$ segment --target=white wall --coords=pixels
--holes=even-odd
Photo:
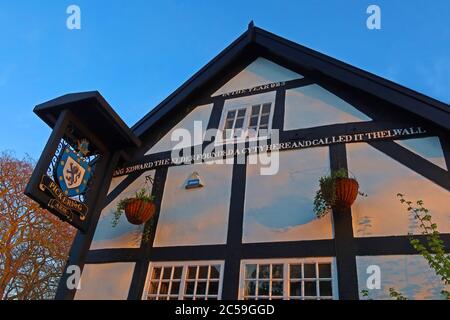
[[[260,174],[260,165],[247,165],[247,176],[243,234],[243,242],[247,243],[256,242],[288,241],[326,239],[333,238],[331,215],[319,220],[315,216],[313,209],[313,200],[315,193],[319,188],[319,177],[329,172],[329,156],[327,147],[315,148],[280,152],[279,167],[278,174],[271,176],[264,176]]]
[[[81,279],[81,290],[77,290],[75,297],[75,300],[126,300],[127,298],[135,265],[135,263],[111,263],[107,264],[87,264],[84,268]]]
[[[231,193],[232,165],[217,165],[197,164],[169,168],[163,197],[154,246],[158,247],[175,246],[222,244],[227,243],[228,217]],[[204,188],[185,190],[186,181],[196,170],[204,184]]]
[[[135,193],[143,188],[146,188],[147,192],[151,193],[152,185],[146,183],[145,177],[150,176],[154,179],[154,170],[144,173],[132,183],[117,197],[108,205],[103,209],[98,223],[90,249],[93,250],[97,249],[116,248],[135,248],[140,247],[140,243],[142,234],[143,226],[136,226],[129,223],[123,213],[118,224],[116,227],[111,226],[118,202],[123,199],[134,196]],[[113,180],[112,185],[118,182]]]
[[[234,77],[211,96],[220,95],[242,89],[247,89],[266,84],[278,82],[294,80],[303,78],[303,76],[263,58],[258,58]]]
[[[445,170],[447,170],[445,159],[440,141],[438,137],[429,137],[425,138],[421,138],[402,140],[397,140],[396,143],[409,150],[413,152],[432,163],[440,167]]]
[[[199,106],[192,111],[176,125],[162,138],[146,153],[147,155],[171,150],[180,143],[176,142],[172,142],[171,138],[173,131],[179,128],[183,128],[187,130],[191,133],[192,139],[194,138],[194,121],[201,121],[202,128],[201,137],[201,141],[207,128],[213,105],[212,103],[207,105]],[[189,141],[191,142],[181,145],[177,148],[181,148],[193,145],[193,141]]]
[[[367,268],[372,265],[380,266],[381,275],[381,289],[369,290],[369,299],[385,299],[389,300],[389,288],[393,288],[411,300],[443,299],[440,293],[444,288],[442,281],[428,265],[426,260],[422,256],[416,255],[396,255],[394,256],[361,256],[357,257],[358,286],[360,294],[360,299],[363,299],[361,291],[367,289],[367,280],[371,273],[367,274]],[[450,286],[447,286],[447,290],[450,290]]]
[[[328,91],[317,85],[313,84],[308,86],[292,89],[286,91],[285,115],[284,122],[284,130],[290,130],[315,127],[340,123],[367,121],[372,120],[370,118],[343,100]]]
[[[388,156],[365,143],[358,143],[354,144],[347,144],[348,166],[350,172],[354,174],[359,182],[361,191],[368,194],[368,198],[358,197],[352,208],[353,224],[354,233],[356,237],[406,235],[410,232],[420,235],[421,231],[406,210],[405,206],[400,203],[397,194],[401,193],[406,195],[408,200],[414,201],[423,200],[426,208],[430,209],[433,221],[438,224],[440,232],[450,232],[450,193],[446,190],[401,164]]]

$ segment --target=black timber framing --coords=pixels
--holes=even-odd
[[[240,265],[242,244],[244,207],[246,182],[246,170],[247,164],[239,164],[236,157],[233,169],[230,205],[228,226],[227,243],[224,270],[224,275],[223,282],[228,285],[223,286],[222,298],[228,300],[234,300],[238,299],[239,287]],[[246,156],[245,162],[247,162],[247,158]]]
[[[65,266],[63,274],[59,282],[55,298],[57,300],[73,300],[77,290],[69,290],[67,287],[67,280],[70,275],[66,271],[69,266],[77,265],[82,272],[84,268],[86,259],[92,242],[100,215],[105,205],[105,200],[112,178],[112,174],[119,158],[119,153],[117,152],[112,154],[104,154],[104,157],[99,165],[99,172],[105,172],[100,183],[96,193],[95,201],[92,206],[93,207],[90,228],[84,233],[78,230],[69,253],[69,257]]]
[[[147,151],[175,125],[197,106],[213,102],[213,108],[208,127],[217,129],[225,100],[240,97],[246,94],[227,97],[211,95],[239,71],[260,56],[269,59],[305,76],[305,78],[286,82],[285,86],[277,89],[273,127],[281,129],[280,142],[290,141],[302,138],[318,138],[332,134],[350,134],[360,130],[367,132],[377,130],[422,125],[426,117],[425,126],[429,136],[438,136],[441,140],[448,168],[450,164],[450,145],[447,131],[434,130],[435,122],[440,126],[448,126],[441,118],[444,104],[315,52],[278,37],[258,28],[251,28],[228,48],[133,127],[133,131],[140,136],[143,146],[127,151],[131,162],[143,159],[162,159],[170,157],[170,152],[144,156]],[[240,259],[250,259],[320,257],[337,257],[339,289],[339,299],[358,299],[358,289],[356,273],[356,255],[381,255],[414,254],[407,236],[354,238],[351,221],[351,211],[341,213],[333,212],[335,239],[323,240],[242,244],[242,227],[246,164],[234,164],[233,171],[232,196],[230,207],[227,244],[219,245],[160,248],[153,246],[153,241],[135,249],[109,249],[88,251],[92,237],[85,243],[82,251],[85,258],[82,264],[96,264],[120,262],[136,262],[128,299],[138,299],[142,297],[149,261],[225,260],[223,298],[233,299],[238,298]],[[317,83],[356,107],[360,111],[371,117],[375,121],[339,124],[308,129],[283,131],[285,94],[287,89],[313,84]],[[370,144],[379,150],[393,156],[400,162],[436,182],[448,189],[447,172],[390,141],[377,141]],[[345,144],[329,146],[332,171],[346,165]],[[108,195],[103,207],[115,198],[142,173],[132,173]],[[156,172],[159,181],[165,181],[168,167],[159,167]],[[161,202],[163,184],[154,188],[153,192]],[[450,234],[442,234],[448,253],[450,249]],[[410,139],[416,136],[405,136],[398,139]],[[420,166],[412,163],[418,157]],[[214,63],[223,58],[220,66]],[[374,93],[374,88],[383,90]],[[413,156],[413,160],[404,159]],[[249,53],[243,54],[244,48]]]
[[[157,209],[154,220],[154,228],[150,234],[149,239],[142,239],[141,243],[140,258],[136,263],[128,295],[128,300],[137,300],[141,299],[143,294],[147,272],[149,266],[149,262],[145,257],[149,256],[152,250],[155,237],[156,226],[158,222],[162,200],[168,169],[167,167],[157,168],[155,172],[154,181],[152,191],[152,195],[155,199],[155,204]],[[150,228],[152,224],[150,220],[144,228]]]
[[[336,253],[337,275],[338,281],[339,299],[346,300],[359,300],[357,271],[356,258],[356,251],[353,233],[351,208],[345,209],[333,209],[333,224]],[[340,169],[344,169],[348,170],[347,165],[346,144],[338,144],[330,146],[330,165],[332,173]]]
[[[254,259],[320,257],[337,257],[339,299],[359,299],[356,269],[356,255],[381,255],[416,254],[409,244],[408,236],[386,237],[354,238],[352,228],[351,211],[343,213],[333,212],[335,236],[333,240],[298,241],[286,242],[242,244],[243,200],[245,196],[245,179],[246,165],[234,163],[232,183],[232,196],[230,207],[227,244],[215,245],[161,248],[144,246],[138,249],[129,249],[95,250],[88,253],[86,262],[95,264],[119,262],[137,262],[128,299],[140,299],[143,293],[148,266],[151,261],[168,261],[225,260],[224,279],[225,285],[222,294],[223,299],[237,299],[239,291],[240,261],[244,259]],[[302,138],[313,138],[334,134],[350,134],[356,132],[366,132],[412,126],[418,126],[417,122],[390,120],[392,121],[374,121],[338,124],[308,129],[281,131],[281,143]],[[330,163],[333,171],[347,166],[345,144],[330,145]],[[128,185],[143,173],[132,173],[114,190],[108,195],[107,204],[119,195]],[[210,119],[210,124],[220,120],[223,104],[224,99],[217,99],[215,105],[216,120]],[[169,151],[161,153],[145,156],[146,159],[163,159],[171,156]],[[399,139],[409,139],[417,137],[433,136],[438,134],[432,130],[425,135],[399,137]],[[377,140],[376,145],[394,145],[404,149],[394,142]],[[444,234],[443,238],[448,250],[450,246],[450,235]],[[283,93],[286,89],[277,89],[277,99],[284,100]],[[277,126],[283,127],[283,118],[279,112]],[[402,157],[421,157],[411,153],[402,153]],[[156,190],[158,199],[162,199],[162,189]],[[422,171],[419,167],[414,169]]]

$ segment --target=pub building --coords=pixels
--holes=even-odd
[[[34,111],[53,130],[26,190],[26,194],[59,217],[79,229],[57,291],[56,299],[118,299],[145,300],[288,299],[295,300],[342,299],[363,299],[364,289],[372,299],[389,299],[389,288],[395,288],[410,299],[441,299],[442,281],[410,244],[408,233],[424,239],[420,226],[398,197],[399,192],[413,202],[422,199],[450,252],[450,174],[450,110],[449,105],[280,37],[250,24],[248,30],[133,126],[129,128],[97,91],[69,94],[36,106]],[[320,188],[320,178],[340,173],[357,181],[361,194],[347,206],[334,205],[319,219],[315,212],[315,196]],[[79,288],[73,285],[74,265],[81,269]],[[191,138],[180,141],[187,131]],[[211,137],[210,129],[220,130]]]

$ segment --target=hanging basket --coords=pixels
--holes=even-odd
[[[353,204],[358,196],[359,184],[355,179],[351,178],[338,178],[335,182],[335,208],[350,208]]]
[[[129,199],[125,207],[125,214],[127,219],[131,224],[136,225],[140,225],[144,224],[150,220],[154,215],[156,211],[156,206],[152,201],[148,201],[140,199]]]

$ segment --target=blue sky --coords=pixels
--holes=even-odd
[[[257,26],[438,99],[450,104],[450,1],[444,0],[427,1],[377,0],[315,1],[311,0],[281,1],[207,1],[187,0],[183,1],[63,0],[19,0],[0,2],[0,102],[3,124],[0,128],[0,150],[12,150],[19,158],[27,153],[37,160],[51,131],[32,111],[35,105],[66,93],[93,90],[99,90],[130,127],[242,33],[246,30],[249,21],[254,20]],[[366,9],[371,4],[379,5],[382,11],[382,30],[371,31],[366,28]],[[66,8],[72,4],[79,5],[82,15],[82,30],[71,30],[66,29]]]

